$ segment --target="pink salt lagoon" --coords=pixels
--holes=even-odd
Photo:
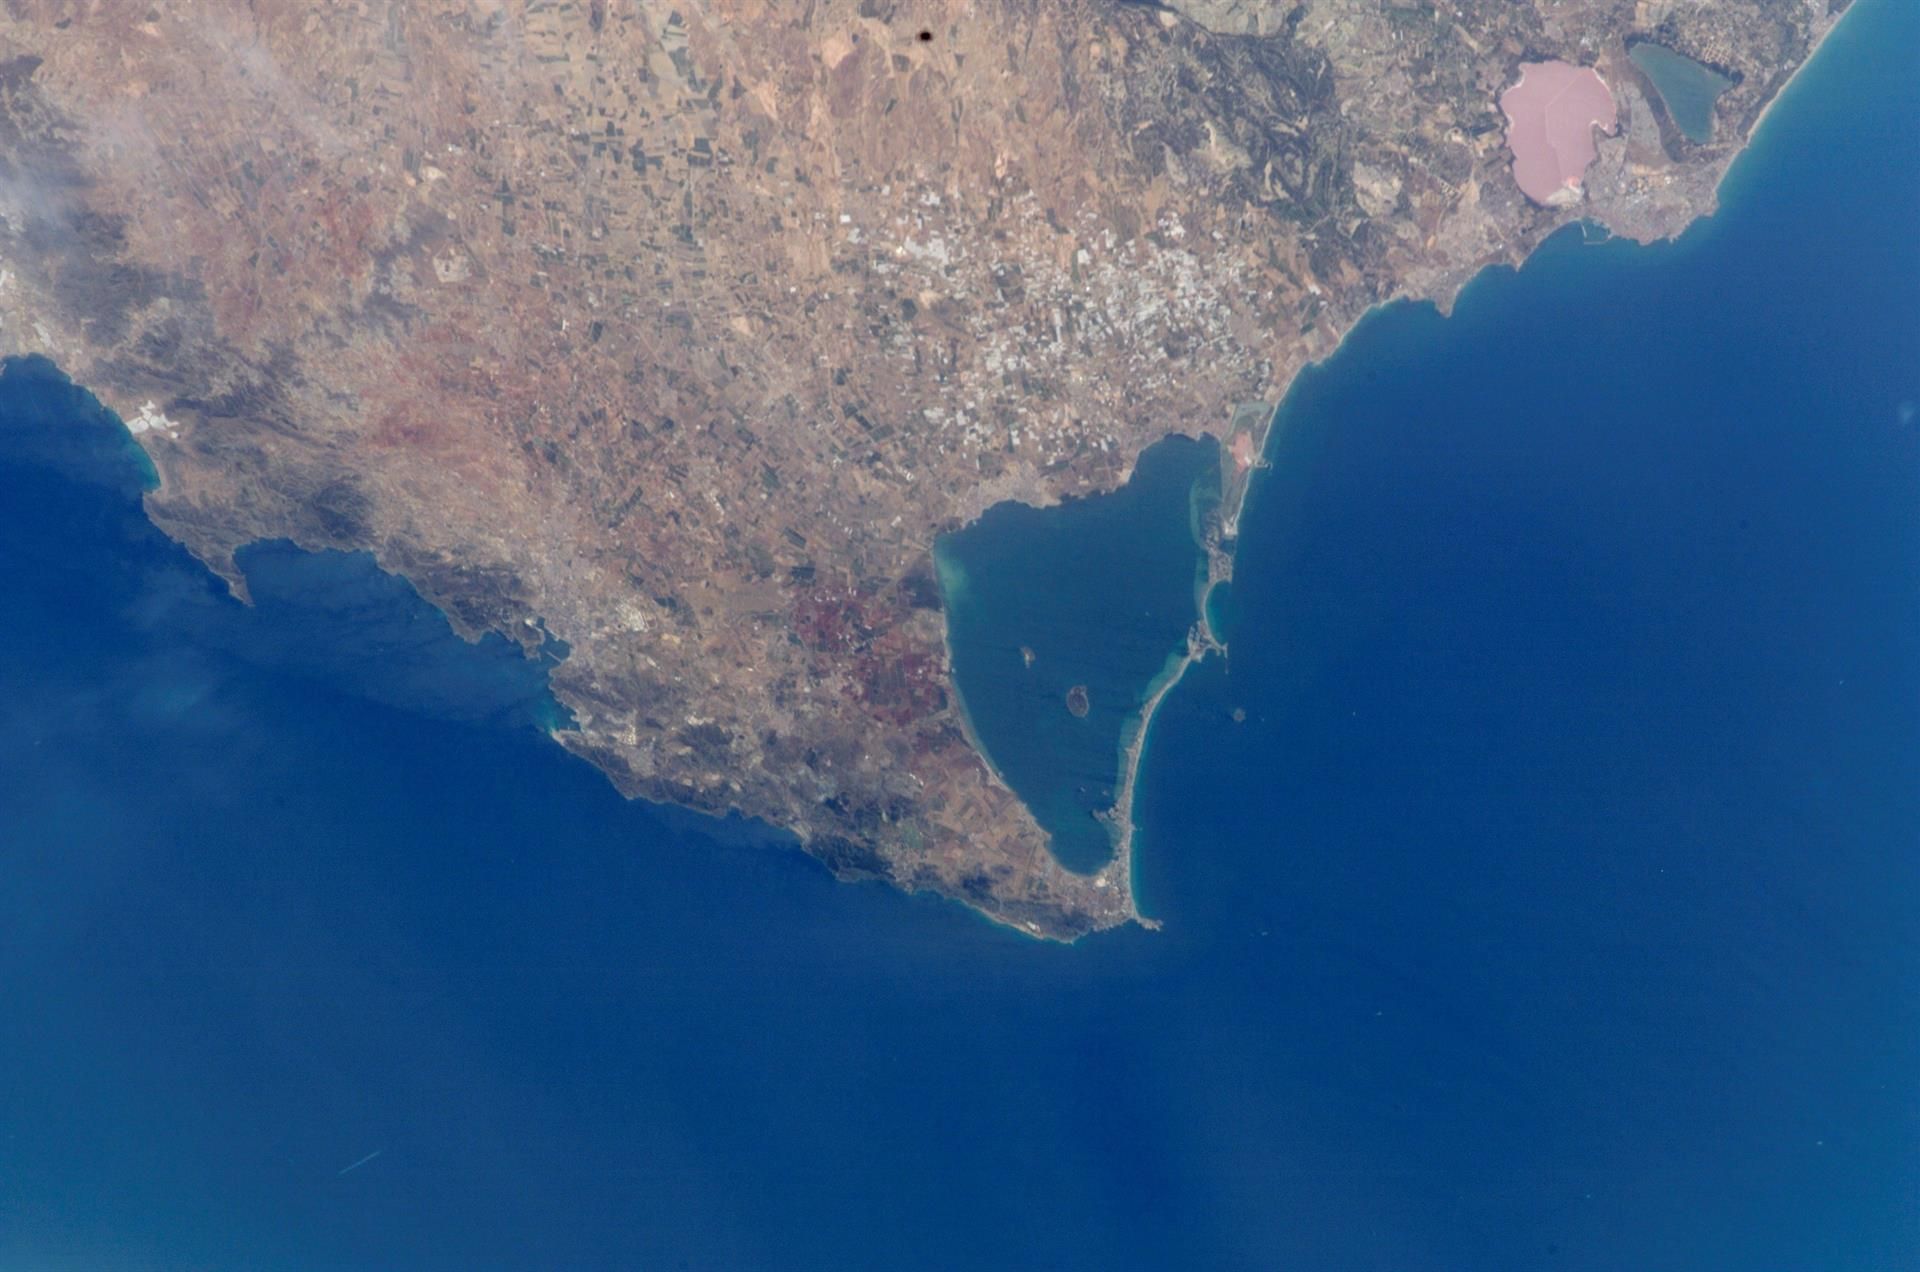
[[[1597,155],[1592,129],[1597,127],[1611,134],[1616,125],[1616,105],[1612,94],[1595,70],[1558,61],[1521,64],[1521,80],[1502,94],[1498,102],[1508,121],[1507,141],[1514,155],[1513,170],[1516,181],[1527,196],[1541,205],[1560,206],[1580,199],[1584,174]]]

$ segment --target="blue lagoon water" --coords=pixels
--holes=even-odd
[[[1141,708],[1163,674],[1184,655],[1207,572],[1200,525],[1219,492],[1219,450],[1213,443],[1175,436],[1146,452],[1126,486],[1109,495],[1043,509],[1004,503],[935,545],[955,676],[973,733],[1049,834],[1056,858],[1073,870],[1092,871],[1111,859],[1114,839],[1101,815],[1112,809],[1122,768],[1122,749],[1137,729]],[[1067,704],[1076,685],[1086,695],[1085,712],[1077,715]]]
[[[775,836],[629,804],[550,742],[541,662],[449,639],[436,615],[361,559],[257,550],[256,610],[242,608],[140,515],[145,473],[123,437],[42,367],[12,367],[0,396],[0,1268],[733,1268],[1878,1269],[1920,1266],[1920,290],[1918,9],[1862,0],[1725,188],[1725,210],[1674,246],[1554,242],[1524,269],[1479,280],[1448,320],[1417,306],[1382,311],[1298,387],[1242,526],[1229,657],[1190,670],[1155,722],[1137,803],[1140,887],[1165,930],[1106,933],[1069,948],[1032,942],[941,902],[837,883]]]

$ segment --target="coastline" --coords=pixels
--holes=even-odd
[[[1192,666],[1213,654],[1226,655],[1227,645],[1213,626],[1209,603],[1218,585],[1232,582],[1233,552],[1221,545],[1237,532],[1237,518],[1254,473],[1267,466],[1263,455],[1230,486],[1224,475],[1233,473],[1233,455],[1223,444],[1219,454],[1223,477],[1217,499],[1202,518],[1212,521],[1211,527],[1196,526],[1196,541],[1205,557],[1205,573],[1197,578],[1194,594],[1195,620],[1189,628],[1184,650],[1171,654],[1159,673],[1148,684],[1141,706],[1123,730],[1119,755],[1119,777],[1113,803],[1103,817],[1113,841],[1113,858],[1106,870],[1123,871],[1129,910],[1138,924],[1156,931],[1163,924],[1142,911],[1132,869],[1137,826],[1133,816],[1134,798],[1152,724],[1160,706]],[[1278,403],[1268,410],[1260,432],[1263,446],[1279,410]]]
[[[1800,64],[1755,116],[1739,146],[1729,158],[1727,165],[1715,187],[1716,201],[1739,165],[1739,161],[1751,147],[1775,109],[1801,82],[1828,40],[1861,5],[1873,0],[1851,0],[1843,10],[1815,37]]]
[[[1011,785],[984,745],[966,704],[965,695],[953,670],[955,663],[951,622],[944,613],[963,590],[952,585],[954,564],[943,556],[937,540],[929,550],[942,598],[941,647],[948,673],[952,712],[965,740],[978,756],[994,781],[1011,791]]]
[[[1137,829],[1133,804],[1155,713],[1191,666],[1213,653],[1226,655],[1227,647],[1211,629],[1207,600],[1215,583],[1231,580],[1239,522],[1260,472],[1274,466],[1268,451],[1285,405],[1300,374],[1335,357],[1354,333],[1376,312],[1401,303],[1434,303],[1443,315],[1449,313],[1460,295],[1488,270],[1519,267],[1520,263],[1490,262],[1459,283],[1446,303],[1408,295],[1391,296],[1368,307],[1350,323],[1326,355],[1298,367],[1280,388],[1271,411],[1253,437],[1254,461],[1242,480],[1226,485],[1218,509],[1219,539],[1206,542],[1210,578],[1198,597],[1196,622],[1190,630],[1186,652],[1170,656],[1168,667],[1154,682],[1138,714],[1124,735],[1120,780],[1108,819],[1114,838],[1114,859],[1099,874],[1124,867],[1128,908],[1137,923],[1157,931],[1163,923],[1142,913],[1131,865]],[[1776,107],[1803,79],[1830,37],[1866,0],[1853,0],[1816,35],[1800,64],[1760,110],[1731,154],[1713,187],[1713,204],[1688,221],[1682,232],[1718,211],[1723,191]],[[1223,467],[1230,460],[1223,441]]]
[[[1226,654],[1226,646],[1215,639],[1207,620],[1203,602],[1200,618],[1189,631],[1186,651],[1172,655],[1162,672],[1150,685],[1148,695],[1123,736],[1121,774],[1113,805],[1105,816],[1114,841],[1114,857],[1102,874],[1109,870],[1124,871],[1128,905],[1135,922],[1152,930],[1160,930],[1163,922],[1142,912],[1132,867],[1137,826],[1133,814],[1135,791],[1153,721],[1160,706],[1184,677],[1188,669],[1211,654]]]
[[[1287,399],[1302,372],[1334,357],[1375,310],[1404,301],[1434,304],[1444,313],[1467,284],[1492,269],[1513,262],[1488,261],[1473,270],[1464,283],[1445,285],[1437,296],[1398,295],[1379,301],[1348,322],[1330,349],[1289,372],[1273,396],[1278,399],[1246,433],[1253,446],[1253,463],[1243,474],[1223,462],[1229,481],[1218,508],[1214,531],[1203,546],[1208,558],[1207,581],[1195,597],[1196,621],[1189,630],[1184,652],[1170,653],[1166,667],[1149,682],[1146,696],[1121,731],[1120,768],[1113,802],[1103,815],[1113,846],[1112,857],[1094,873],[1077,877],[1103,889],[1119,888],[1115,911],[1153,928],[1159,924],[1142,916],[1132,874],[1134,835],[1133,801],[1155,714],[1190,666],[1213,652],[1226,653],[1225,643],[1211,626],[1207,603],[1212,585],[1232,578],[1238,524],[1252,491],[1254,474],[1271,464],[1268,454]],[[1729,146],[1713,189],[1716,197],[1686,222],[1690,226],[1711,215],[1719,195],[1782,98],[1792,91],[1832,34],[1862,0],[1857,0],[1825,23],[1809,44],[1801,63],[1757,111],[1739,142]],[[151,423],[138,426],[128,422],[147,418],[142,412],[130,412],[121,423],[152,471],[156,494],[170,487],[165,463],[170,429]],[[979,738],[955,680],[949,679],[955,695],[955,716],[968,743],[996,784],[1011,789]],[[202,557],[203,562],[225,579],[237,600],[248,601],[244,577],[236,568]],[[952,666],[951,633],[942,625],[941,640],[948,667]],[[455,629],[471,641],[476,635],[443,607]],[[989,918],[1035,935],[1031,928],[985,911]],[[1218,426],[1195,430],[1204,435]]]
[[[1130,815],[1133,784],[1147,727],[1157,706],[1195,660],[1213,649],[1224,650],[1205,629],[1205,600],[1217,578],[1216,569],[1224,557],[1212,542],[1200,538],[1195,545],[1206,555],[1207,571],[1196,580],[1195,603],[1203,618],[1189,629],[1186,651],[1173,653],[1148,684],[1142,707],[1131,715],[1123,728],[1118,756],[1121,785],[1117,786],[1113,805],[1094,815],[1107,829],[1112,855],[1098,869],[1084,875],[1071,871],[1053,855],[1052,833],[1027,809],[1043,841],[1037,851],[1047,855],[1053,869],[1069,873],[1098,889],[1115,891],[1125,901],[1123,925],[1128,921],[1151,930],[1160,929],[1161,922],[1141,912],[1133,885],[1132,864],[1133,827]],[[982,740],[957,676],[949,675],[951,715],[993,781],[1007,790],[1014,789]],[[943,555],[936,541],[931,553],[945,605],[965,592],[965,576],[958,564]],[[1027,921],[975,907],[985,919],[1037,940],[1062,939]],[[951,622],[942,622],[942,651],[949,670],[956,665]]]

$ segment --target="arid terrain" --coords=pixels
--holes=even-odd
[[[0,20],[0,352],[46,354],[125,418],[163,476],[149,513],[244,594],[232,553],[260,537],[374,553],[464,628],[569,645],[552,685],[578,723],[559,739],[633,796],[755,816],[791,830],[835,871],[947,894],[1033,933],[1064,938],[1134,919],[1127,853],[1090,878],[1058,868],[1035,821],[972,747],[951,690],[930,544],[1001,499],[1043,504],[1116,486],[1144,448],[1171,432],[1220,435],[1233,462],[1216,547],[1229,556],[1237,501],[1270,415],[1264,410],[1370,306],[1398,296],[1447,303],[1479,268],[1520,259],[1556,228],[1583,216],[1640,239],[1670,235],[1712,208],[1718,179],[1764,109],[1845,6],[1843,0],[1392,0],[1171,0],[635,0],[198,4],[12,2]],[[1497,100],[1527,61],[1594,67],[1616,99],[1619,120],[1567,206],[1538,207],[1515,184]],[[1675,130],[1626,55],[1631,38],[1650,38],[1734,77],[1707,147]]]

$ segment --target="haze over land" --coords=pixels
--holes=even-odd
[[[0,324],[10,352],[47,354],[127,419],[164,479],[150,514],[240,589],[235,550],[260,537],[372,552],[472,632],[570,648],[552,683],[576,722],[559,737],[632,796],[753,815],[792,829],[835,870],[947,893],[1030,931],[1065,937],[1134,918],[1126,852],[1095,877],[1061,870],[1033,817],[975,753],[957,713],[930,555],[933,539],[1007,498],[1038,504],[1113,488],[1167,432],[1220,434],[1234,457],[1258,452],[1270,404],[1370,306],[1398,295],[1448,302],[1479,268],[1520,259],[1555,228],[1584,215],[1636,238],[1672,234],[1712,207],[1714,186],[1753,123],[1838,14],[1825,0],[1731,0],[1715,5],[1477,1],[1449,15],[1353,0],[1174,4],[987,2],[466,4],[449,2],[347,9],[267,2],[243,11],[22,3],[0,21]],[[1543,209],[1516,185],[1497,100],[1526,56],[1596,67],[1617,100],[1619,135],[1600,139],[1577,198]],[[1637,36],[1737,72],[1713,145],[1669,148],[1626,52]],[[1217,569],[1230,558],[1240,480],[1210,527]]]

